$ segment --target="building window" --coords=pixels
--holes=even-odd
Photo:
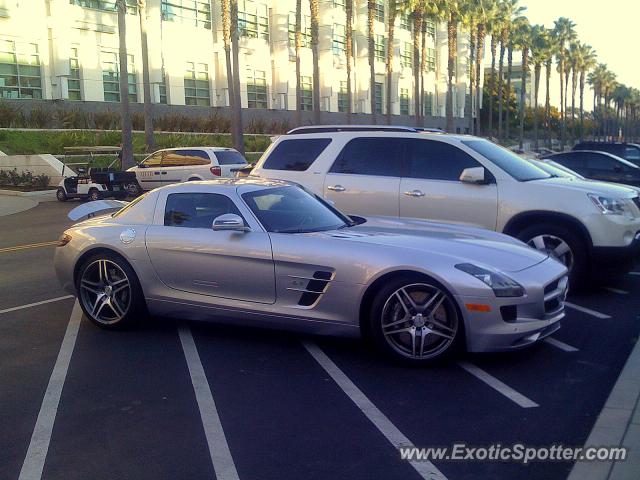
[[[166,73],[163,66],[161,83],[159,83],[159,103],[162,104],[167,104],[167,94]]]
[[[409,89],[403,87],[400,91],[400,114],[403,115],[409,115]]]
[[[70,66],[70,72],[67,83],[68,83],[68,100],[82,100],[81,93],[80,66],[78,52],[78,48],[73,46],[70,50],[70,56],[69,60]]]
[[[313,110],[312,85],[312,77],[301,76],[301,110],[308,111]]]
[[[108,102],[120,102],[119,79],[119,57],[117,53],[113,52],[103,52],[101,54],[102,62],[103,82],[104,100]],[[127,55],[128,84],[129,102],[137,102],[137,83],[133,55]]]
[[[431,48],[427,48],[426,57],[426,68],[428,72],[434,72],[436,68],[436,58],[435,49]]]
[[[208,69],[208,65],[203,63],[187,62],[184,81],[185,97],[185,105],[210,106],[210,91]]]
[[[426,31],[427,35],[435,39],[436,31],[436,26],[435,22],[431,20],[427,20],[426,23]]]
[[[340,81],[340,88],[338,94],[338,112],[348,112],[348,96],[347,81]]]
[[[344,0],[333,0],[333,7],[335,8],[339,8],[343,10],[347,9],[346,8],[346,1]]]
[[[424,112],[423,112],[425,116],[432,116],[433,114],[433,93],[431,92],[425,92],[424,95]]]
[[[117,9],[115,0],[70,0],[70,4],[92,9],[107,11],[116,11]],[[137,0],[126,0],[126,10],[128,14],[137,15]]]
[[[333,25],[332,44],[332,50],[335,55],[343,55],[346,51],[346,30],[345,25],[335,24]]]
[[[268,100],[266,79],[266,75],[264,71],[262,71],[247,69],[247,92],[248,108],[261,108],[265,109],[268,108]]]
[[[383,112],[383,83],[376,82],[375,85],[374,96],[375,94],[375,113],[380,114],[384,113]]]
[[[0,97],[13,99],[22,98],[38,99],[42,98],[42,87],[40,63],[37,44],[24,44],[19,46],[20,48],[16,49],[16,42],[9,40],[0,40]]]
[[[381,22],[385,22],[385,4],[384,0],[376,0],[375,3],[375,19]]]
[[[386,37],[382,35],[376,35],[374,42],[374,49],[375,59],[379,61],[385,61],[386,53]]]
[[[268,8],[266,4],[261,3],[257,3],[251,0],[242,0],[238,2],[238,27],[240,35],[249,38],[259,38],[269,41],[269,31]]]
[[[403,29],[411,31],[411,15],[407,12],[403,12],[405,13],[400,13],[400,28]]]
[[[402,67],[412,68],[413,64],[413,44],[409,42],[404,42],[403,47],[400,53],[400,62]]]
[[[162,0],[161,4],[162,20],[181,23],[191,26],[202,27],[207,29],[211,29],[211,13],[209,1],[183,0]]]
[[[310,16],[306,15],[301,15],[301,46],[304,48],[309,48],[311,45],[311,23]],[[289,15],[288,24],[289,46],[293,48],[295,47],[296,19],[296,12],[290,12]]]

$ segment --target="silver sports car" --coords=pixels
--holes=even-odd
[[[348,217],[294,183],[247,178],[173,185],[153,190],[110,215],[94,216],[64,231],[55,254],[55,269],[64,289],[77,295],[87,318],[100,327],[113,328],[131,323],[148,314],[199,320],[218,320],[235,324],[284,327],[321,333],[360,334],[372,340],[381,351],[409,362],[425,363],[452,353],[459,346],[471,351],[508,350],[530,345],[559,329],[567,290],[567,271],[562,264],[510,237],[478,229],[414,220]],[[114,207],[117,201],[99,201],[83,205],[69,213],[72,220]]]

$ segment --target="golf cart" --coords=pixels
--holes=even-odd
[[[137,185],[135,173],[122,171],[114,166],[121,163],[120,157],[121,147],[109,146],[97,146],[95,147],[65,147],[62,174],[63,178],[59,184],[56,195],[58,200],[63,202],[72,198],[78,198],[86,200],[96,200],[108,198],[124,199],[128,194],[136,189]],[[94,166],[98,157],[111,156],[112,154],[114,158],[107,167],[102,168]],[[75,167],[74,175],[65,177],[65,171],[66,167]],[[74,158],[81,157],[84,161],[68,162]]]

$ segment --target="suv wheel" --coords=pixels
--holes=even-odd
[[[566,227],[549,223],[543,224],[538,225],[526,228],[515,236],[526,243],[531,247],[546,253],[559,261],[565,265],[569,271],[571,285],[578,286],[583,284],[588,270],[588,255],[587,248],[583,239],[571,230]]]

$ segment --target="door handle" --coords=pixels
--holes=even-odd
[[[161,172],[162,175],[166,175],[167,173],[168,172],[163,172],[165,171]]]
[[[339,185],[331,185],[326,187],[328,188],[326,189],[338,192],[342,192],[346,190],[345,189],[343,186]]]
[[[160,172],[154,172],[154,175],[160,175]]]
[[[404,192],[404,196],[405,195],[413,197],[422,197],[426,195],[421,191],[419,190],[411,190],[413,191],[408,191]]]

